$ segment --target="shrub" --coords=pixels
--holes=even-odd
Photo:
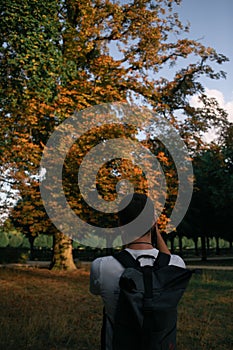
[[[0,247],[7,247],[9,243],[9,239],[7,234],[5,233],[7,232],[1,231],[0,232]]]
[[[21,233],[17,232],[10,232],[12,233],[8,234],[9,239],[9,243],[10,247],[16,248],[20,246],[21,244],[22,246],[23,240],[23,235]]]

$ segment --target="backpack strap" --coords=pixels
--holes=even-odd
[[[118,260],[121,265],[126,268],[130,267],[138,269],[139,267],[140,269],[140,265],[139,261],[135,260],[131,254],[128,251],[124,250],[123,251],[116,253],[112,256],[117,260]]]
[[[171,256],[169,254],[163,253],[159,251],[158,255],[154,263],[154,267],[157,269],[167,266],[169,264]]]
[[[142,309],[143,313],[143,320],[141,338],[141,348],[139,349],[151,349],[151,338],[153,327],[154,320],[153,319],[153,276],[152,278],[153,272],[153,266],[143,266],[142,269],[144,285],[144,289],[145,293],[144,292],[143,307]]]

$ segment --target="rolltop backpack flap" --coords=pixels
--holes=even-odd
[[[125,316],[123,321],[126,325],[128,324],[127,320],[130,314],[133,324],[135,320],[135,327],[142,327],[143,321],[143,312],[145,293],[145,284],[144,269],[148,267],[152,275],[153,267],[153,263],[151,266],[141,267],[139,260],[142,258],[153,259],[152,262],[156,259],[153,255],[141,255],[135,260],[130,253],[126,251],[122,251],[115,256],[118,260],[125,268],[125,269],[121,276],[119,281],[120,293],[117,310],[117,315],[119,315],[119,310],[124,303],[122,314],[124,313]]]
[[[135,319],[137,326],[142,326],[143,320],[142,309],[144,294],[144,289],[143,276],[142,272],[137,270],[133,268],[126,268],[121,277],[119,283],[120,289],[120,293],[124,298],[126,304],[124,308],[124,314],[128,313],[132,316],[131,320]]]

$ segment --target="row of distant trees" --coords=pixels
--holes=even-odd
[[[181,1],[176,0],[150,1],[102,1],[46,0],[36,1],[6,0],[0,3],[0,101],[0,146],[1,183],[8,184],[16,190],[20,198],[11,213],[11,222],[27,236],[32,248],[38,234],[53,235],[53,267],[59,269],[75,269],[72,257],[72,240],[57,229],[46,215],[40,196],[38,177],[41,158],[47,141],[57,126],[72,115],[75,110],[80,111],[89,107],[105,103],[132,101],[140,101],[149,106],[158,118],[164,118],[178,130],[193,158],[196,177],[196,186],[191,206],[183,224],[178,229],[179,235],[198,237],[225,235],[231,235],[228,213],[232,205],[230,194],[232,190],[232,128],[229,124],[226,113],[215,100],[207,97],[202,82],[203,78],[216,79],[225,78],[225,72],[213,68],[229,60],[224,55],[189,37],[189,26],[179,20],[178,12]],[[89,212],[77,189],[77,171],[82,159],[92,146],[110,138],[121,137],[135,140],[136,128],[126,125],[123,131],[108,127],[95,127],[74,144],[65,161],[63,186],[71,208],[84,219],[106,221]],[[146,182],[141,170],[124,161],[116,160],[101,169],[97,180],[100,193],[106,199],[113,199],[116,194],[113,189],[117,181],[125,177],[133,180],[136,188],[141,191]],[[177,193],[177,179],[174,166],[169,166],[170,156],[154,138],[145,141],[144,145],[154,152],[166,173],[169,186],[169,197],[160,220],[161,230],[166,223]],[[213,126],[222,138],[218,144],[206,148],[202,137]],[[198,95],[202,104],[198,108],[189,104],[193,95]],[[117,169],[121,176],[116,179],[110,169]],[[7,201],[16,194],[10,190],[7,194]],[[56,163],[58,155],[54,154],[50,161]],[[170,69],[169,80],[165,74],[166,67]],[[93,124],[98,125],[97,120],[93,116]]]
[[[0,247],[3,248],[9,247],[12,248],[25,248],[30,249],[30,244],[28,238],[20,231],[13,228],[10,229],[5,227],[9,225],[4,225],[6,226],[1,228],[0,235]],[[35,239],[34,243],[34,247],[39,248],[52,248],[52,236],[46,235],[40,235]]]
[[[30,244],[28,238],[20,231],[13,228],[8,231],[6,227],[0,229],[0,248],[26,248],[30,251]],[[188,238],[184,236],[179,239],[178,235],[174,236],[170,235],[171,236],[167,236],[167,243],[170,248],[175,252],[181,252],[186,249],[191,250],[196,250],[197,255],[200,255],[201,241],[200,236],[197,240],[197,245],[195,245],[195,241],[191,238]],[[52,249],[53,245],[53,237],[50,235],[41,234],[36,237],[34,244],[34,249]],[[217,249],[216,240],[212,237],[206,237],[206,248],[213,251]],[[80,245],[78,242],[74,241],[72,243],[73,249],[85,250],[92,251],[97,250],[91,247]],[[229,248],[229,242],[221,238],[219,240],[219,249],[225,248]],[[115,247],[119,250],[121,246],[119,245],[119,247]],[[33,253],[31,256],[33,257]]]

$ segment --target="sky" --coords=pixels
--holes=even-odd
[[[227,79],[213,80],[205,78],[202,82],[206,89],[207,94],[212,97],[216,97],[220,104],[229,114],[229,118],[233,123],[233,46],[232,42],[233,32],[233,22],[232,18],[233,10],[233,0],[182,0],[182,4],[176,8],[182,22],[190,21],[190,27],[189,38],[199,40],[206,46],[212,47],[219,53],[226,55],[230,61],[221,65],[217,65],[216,68],[225,71],[227,74]],[[194,98],[192,103],[196,104],[197,100]]]

